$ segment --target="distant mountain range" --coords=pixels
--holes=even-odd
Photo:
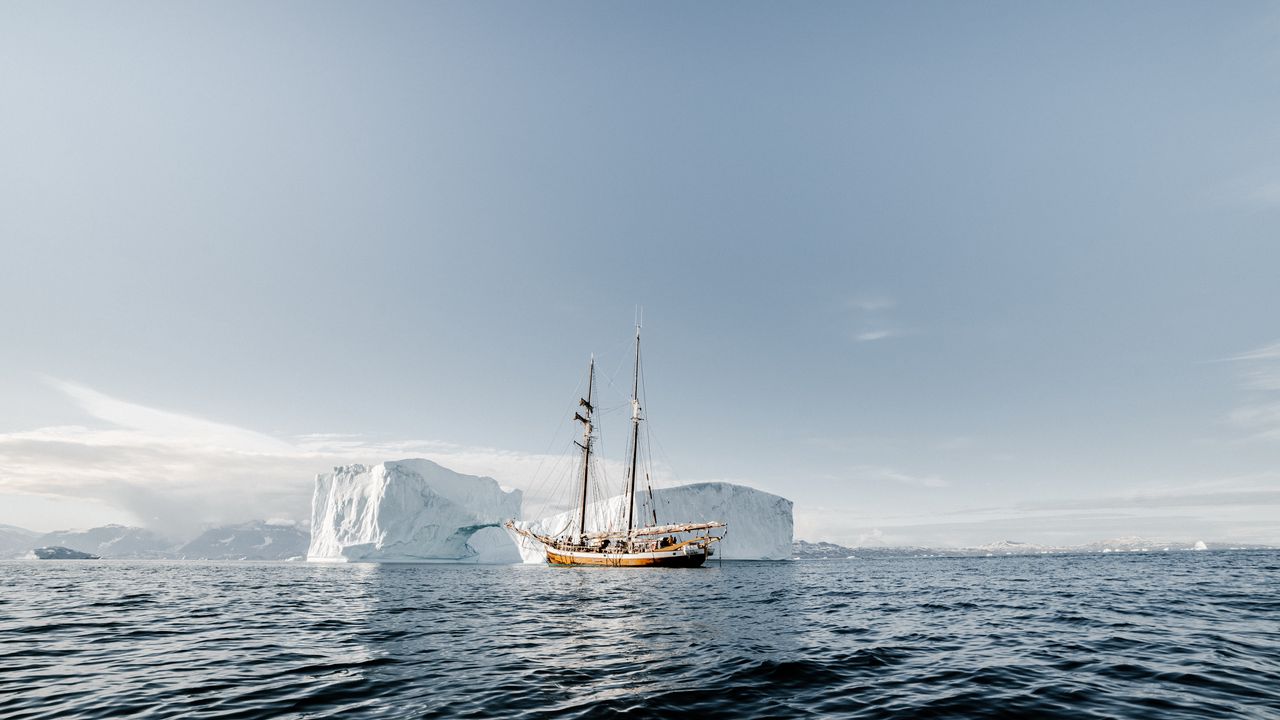
[[[160,558],[166,556],[166,552],[174,544],[147,529],[113,524],[85,530],[71,530],[48,533],[34,539],[38,546],[56,546],[74,549],[103,557],[128,558]]]
[[[1205,550],[1241,550],[1280,549],[1266,545],[1195,541],[1187,542],[1156,540],[1130,536],[1071,546],[1053,546],[1004,540],[968,548],[935,548],[919,546],[880,546],[852,548],[826,542],[809,543],[801,539],[793,542],[793,559],[860,559],[898,557],[971,557],[1058,554],[1188,551]]]
[[[85,530],[69,530],[41,534],[14,526],[0,525],[0,558],[27,558],[35,548],[50,547],[67,548],[109,559],[270,560],[300,559],[305,557],[310,541],[310,531],[295,525],[252,521],[247,523],[211,528],[187,543],[179,543],[143,528],[112,524]]]
[[[276,525],[256,521],[210,529],[181,547],[176,554],[183,559],[258,560],[285,560],[295,558],[305,558],[310,542],[310,532],[293,525]]]
[[[274,561],[306,558],[311,533],[305,528],[290,524],[251,521],[244,523],[210,528],[189,542],[177,543],[144,528],[111,524],[86,530],[68,530],[42,534],[11,525],[0,525],[0,559],[30,558],[35,548],[54,547],[66,548],[110,559],[239,560]],[[792,557],[796,559],[861,559],[915,557],[968,557],[1087,553],[1160,552],[1168,551],[1280,549],[1266,545],[1211,542],[1178,542],[1132,537],[1121,537],[1081,545],[1053,546],[1004,540],[968,548],[936,548],[921,546],[896,546],[849,547],[827,542],[793,541]]]
[[[43,546],[38,540],[39,534],[25,529],[9,525],[0,525],[0,558],[9,558],[23,555],[37,547]]]

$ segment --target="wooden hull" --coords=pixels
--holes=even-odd
[[[705,562],[708,554],[704,551],[684,552],[683,548],[673,551],[637,552],[587,552],[563,550],[547,547],[546,552],[548,564],[566,566],[635,567],[701,567]]]

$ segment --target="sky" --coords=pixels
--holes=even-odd
[[[647,417],[660,450],[660,483],[730,480],[793,499],[797,538],[854,544],[1076,543],[1119,536],[1280,544],[1280,6],[1273,2],[649,2],[125,2],[92,4],[42,0],[0,4],[0,522],[43,531],[120,521],[182,535],[219,522],[308,518],[313,475],[341,464],[422,456],[529,491],[569,440],[570,409],[594,351],[611,402],[624,401],[635,307],[643,304]],[[604,451],[620,462],[626,416],[619,412],[604,429]]]

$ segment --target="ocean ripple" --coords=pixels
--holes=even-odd
[[[1280,602],[1277,553],[1260,551],[979,558],[949,558],[716,564],[699,570],[568,569],[539,566],[341,566],[297,564],[29,561],[0,563],[0,718],[519,717],[955,717],[1280,718]]]

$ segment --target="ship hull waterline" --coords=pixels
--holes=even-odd
[[[601,553],[566,551],[548,547],[545,552],[548,564],[557,566],[632,567],[654,567],[687,568],[701,567],[709,555],[705,552],[639,552]]]

